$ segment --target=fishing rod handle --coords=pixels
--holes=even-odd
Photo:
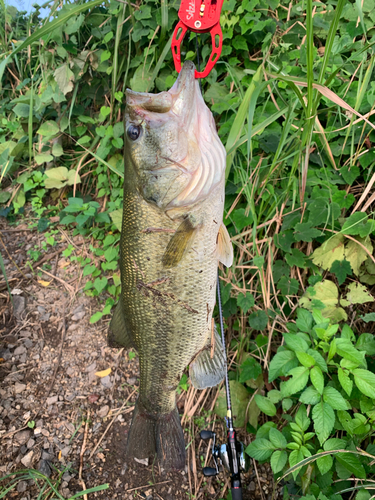
[[[238,488],[231,488],[232,500],[241,500],[243,499],[242,492],[242,488],[240,487]]]

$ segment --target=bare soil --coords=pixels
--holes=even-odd
[[[209,448],[198,436],[202,428],[214,428],[224,438],[224,423],[212,413],[218,389],[201,392],[191,389],[178,395],[178,407],[182,418],[188,457],[185,470],[171,473],[162,472],[157,463],[146,465],[125,460],[125,446],[138,386],[138,359],[130,359],[127,350],[108,348],[106,340],[109,317],[93,325],[89,321],[91,315],[102,307],[103,299],[89,298],[82,292],[85,282],[80,265],[63,257],[61,251],[73,243],[75,256],[91,257],[88,244],[80,237],[73,237],[60,230],[55,247],[42,248],[45,237],[24,224],[14,229],[2,221],[0,225],[0,248],[12,292],[13,306],[9,298],[4,278],[0,280],[0,477],[21,469],[36,469],[52,479],[65,470],[59,492],[65,499],[84,489],[108,483],[108,490],[88,494],[86,498],[99,500],[145,498],[149,500],[165,500],[198,498],[221,499],[228,496],[229,474],[223,470],[216,478],[207,479],[202,476],[202,465],[212,465]],[[274,485],[270,468],[253,464],[248,473],[243,475],[244,498],[270,500]],[[36,499],[39,493],[32,480],[21,482],[6,498],[26,500]],[[27,252],[37,246],[42,250],[38,262],[33,263]],[[247,445],[251,437],[241,434],[242,439]],[[109,375],[96,374],[111,368]]]

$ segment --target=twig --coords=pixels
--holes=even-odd
[[[80,483],[83,489],[83,491],[87,489],[85,483],[82,478],[83,462],[83,456],[85,452],[86,445],[88,432],[89,419],[90,415],[90,409],[88,409],[87,412],[87,417],[85,425],[84,437],[80,454],[79,478]],[[88,496],[89,495],[85,494],[83,496],[84,500],[88,500]]]
[[[46,397],[47,398],[51,392],[54,385],[54,384],[58,369],[60,365],[62,356],[63,346],[65,339],[67,329],[66,327],[65,314],[65,310],[66,306],[64,301],[63,316],[62,314],[63,320],[63,326],[61,336],[61,341],[60,348],[56,365],[54,371]]]
[[[165,484],[170,482],[172,481],[169,480],[165,481],[157,483],[151,485],[149,484],[142,486],[141,486],[126,490],[126,492],[129,492],[146,488],[152,488],[158,485]]]
[[[100,444],[108,431],[114,422],[115,420],[120,414],[126,405],[127,403],[133,395],[138,389],[137,387],[128,397],[120,409],[113,417],[111,421],[108,425],[106,429],[98,441],[94,448],[90,454],[89,459],[90,460],[94,454]]]
[[[75,292],[74,291],[74,288],[62,279],[58,277],[39,267],[36,268],[52,278],[56,280],[65,286],[67,290],[71,293]]]

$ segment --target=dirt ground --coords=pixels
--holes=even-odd
[[[38,261],[29,266],[27,251],[37,246],[41,248],[45,237],[24,224],[16,228],[6,225],[3,219],[0,223],[0,248],[12,292],[14,307],[10,302],[4,278],[0,276],[0,476],[22,469],[35,469],[54,480],[60,471],[64,471],[59,491],[65,499],[84,489],[108,483],[109,489],[86,495],[90,500],[131,499],[166,500],[199,498],[222,499],[228,496],[229,473],[223,471],[215,478],[205,479],[202,474],[202,464],[212,465],[208,445],[199,438],[201,428],[214,428],[222,439],[225,431],[223,422],[212,413],[218,390],[196,391],[191,388],[177,397],[184,430],[188,456],[185,470],[167,474],[155,464],[127,463],[124,451],[134,403],[137,396],[139,370],[137,357],[130,359],[127,351],[107,347],[106,336],[109,317],[93,325],[89,323],[90,316],[102,307],[96,299],[87,297],[82,290],[85,284],[80,265],[63,257],[61,252],[71,243],[74,247],[74,256],[90,256],[89,244],[80,237],[72,237],[62,230],[56,235],[57,244],[41,254]],[[243,475],[244,498],[270,500],[273,489],[273,476],[269,468],[252,463],[249,472]],[[6,499],[34,500],[38,495],[33,480],[19,482]],[[110,368],[111,372],[103,377],[96,374]],[[247,445],[250,437],[242,435],[242,439]]]

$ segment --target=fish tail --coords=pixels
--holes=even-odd
[[[156,422],[155,418],[149,415],[142,404],[138,399],[135,406],[130,430],[128,436],[126,452],[128,458],[146,459],[154,456],[156,452],[155,431]]]
[[[162,467],[167,470],[174,469],[184,469],[186,460],[185,451],[185,445],[183,432],[177,408],[175,408],[172,412],[159,418],[156,423],[156,446],[159,462]]]
[[[178,469],[183,469],[185,466],[185,445],[183,433],[177,408],[168,414],[157,416],[150,415],[146,410],[141,402],[138,400],[136,404],[127,443],[127,457],[141,459],[149,458],[153,459],[156,453],[160,464],[165,470]]]

